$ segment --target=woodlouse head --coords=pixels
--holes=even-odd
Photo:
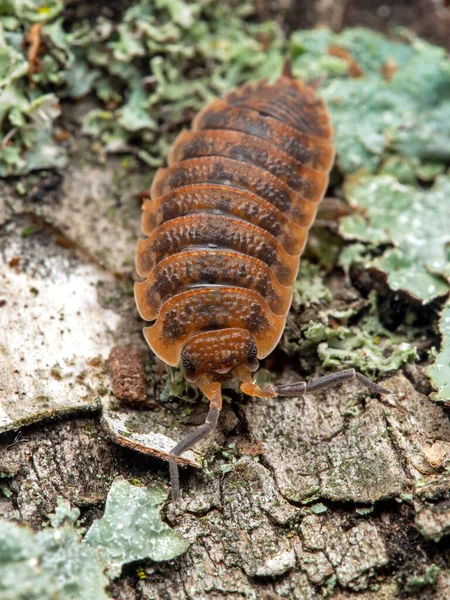
[[[202,376],[207,375],[217,381],[226,379],[236,367],[245,366],[251,373],[258,369],[257,350],[255,342],[248,330],[236,328],[230,328],[200,333],[192,336],[183,348],[181,356],[183,366],[185,370],[185,376],[188,381],[197,382]]]

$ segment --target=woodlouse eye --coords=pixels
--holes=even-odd
[[[257,359],[257,348],[255,344],[252,344],[252,345],[247,355],[247,361],[245,365],[251,372],[255,372],[259,367],[259,362]]]
[[[197,370],[189,358],[189,357],[184,354],[182,357],[182,362],[185,372],[185,376],[187,380],[193,381],[198,378],[197,377]]]
[[[247,359],[249,363],[253,363],[257,358],[257,348],[255,344],[252,344],[247,356]]]

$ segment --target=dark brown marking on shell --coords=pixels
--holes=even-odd
[[[306,241],[308,230],[300,227],[294,223],[284,214],[265,200],[247,191],[214,184],[199,184],[185,186],[178,188],[155,200],[147,200],[143,207],[142,230],[147,235],[151,235],[156,227],[164,222],[183,215],[208,212],[213,212],[232,215],[245,220],[267,231],[275,237],[289,254],[297,255],[302,251]]]
[[[289,309],[292,293],[291,286],[282,286],[276,279],[271,269],[262,261],[238,252],[227,250],[202,249],[198,250],[181,252],[167,257],[157,264],[146,281],[136,284],[136,298],[141,311],[141,316],[149,321],[156,318],[159,309],[163,302],[178,292],[193,287],[203,285],[232,285],[258,291],[265,300],[272,311],[278,315],[285,315]]]
[[[264,140],[281,149],[295,160],[320,172],[329,173],[334,157],[334,148],[330,139],[308,136],[270,116],[262,115],[256,111],[241,107],[231,107],[222,100],[216,99],[202,110],[193,122],[193,131],[204,130],[222,130],[239,131],[253,135]]]
[[[254,343],[258,358],[264,358],[273,350],[283,331],[293,283],[308,232],[325,189],[333,158],[332,129],[324,103],[316,97],[315,90],[285,74],[272,85],[264,81],[248,84],[230,93],[222,100],[214,100],[200,112],[194,121],[192,131],[180,134],[170,154],[168,168],[157,171],[151,190],[151,199],[144,202],[142,223],[147,239],[139,241],[136,264],[138,272],[148,280],[136,285],[136,299],[141,315],[148,320],[156,319],[152,326],[144,330],[149,345],[160,358],[170,365],[178,364],[184,347],[193,374],[225,371],[241,364]]]
[[[201,213],[196,215],[188,215],[167,221],[158,227],[148,239],[139,241],[136,266],[139,275],[147,277],[155,266],[166,257],[186,249],[212,247],[235,250],[261,260],[271,267],[280,284],[289,285],[294,281],[298,265],[298,257],[288,255],[276,239],[266,231],[258,227],[231,216],[220,214]]]
[[[224,157],[209,156],[187,160],[166,169],[160,169],[156,175],[151,190],[152,198],[157,198],[179,187],[190,184],[207,183],[215,183],[245,189],[259,196],[275,206],[279,210],[283,212],[297,224],[302,227],[309,227],[314,220],[317,208],[316,204],[322,193],[314,183],[308,186],[309,200],[297,193],[285,183],[265,170],[252,164]]]
[[[237,160],[213,156],[209,156],[187,160],[182,163],[159,171],[152,186],[152,197],[157,197],[181,186],[196,183],[213,183],[246,189],[260,196],[273,204],[281,210],[288,210],[296,194],[284,184],[258,167],[247,164]]]
[[[177,139],[169,156],[169,165],[201,156],[222,156],[250,163],[266,170],[300,194],[307,198],[314,198],[314,188],[322,190],[326,184],[328,178],[326,174],[318,172],[299,163],[283,151],[256,137],[248,134],[226,130],[203,130],[205,131],[191,132],[183,131]]]

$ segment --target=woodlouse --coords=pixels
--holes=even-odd
[[[144,330],[145,338],[156,355],[169,365],[175,366],[182,362],[187,380],[195,382],[211,403],[205,424],[177,444],[169,456],[173,499],[179,496],[179,482],[176,458],[213,430],[217,423],[222,404],[221,383],[231,377],[237,377],[245,394],[258,397],[295,396],[356,377],[378,394],[388,391],[350,368],[322,377],[312,383],[300,382],[289,385],[260,387],[252,380],[260,359],[266,357],[276,346],[284,329],[300,258],[319,203],[325,192],[334,157],[331,122],[324,102],[316,97],[315,89],[292,77],[288,67],[272,85],[265,81],[250,83],[207,105],[194,119],[192,129],[179,134],[169,155],[168,167],[157,171],[151,190],[151,200],[144,201],[142,229],[148,237],[138,243],[136,266],[138,273],[147,280],[135,285],[136,304],[143,319],[157,321]]]

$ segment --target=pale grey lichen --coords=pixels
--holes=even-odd
[[[393,246],[374,259],[365,262],[366,266],[372,266],[387,274],[389,286],[394,290],[404,290],[425,303],[445,294],[450,290],[445,278],[450,272],[450,265],[447,248],[450,241],[450,206],[448,199],[450,192],[450,177],[443,175],[438,177],[435,184],[431,189],[423,190],[399,183],[392,175],[371,176],[359,173],[347,179],[344,190],[349,201],[358,212],[342,219],[340,229],[343,235],[349,238],[374,244],[389,244]]]
[[[439,352],[435,351],[432,354],[434,360],[432,364],[427,368],[426,373],[431,380],[434,387],[437,391],[432,394],[432,398],[437,401],[450,402],[450,305],[448,302],[441,315],[440,320],[439,327],[442,338],[442,344]]]
[[[186,551],[189,546],[188,542],[179,534],[171,530],[166,524],[161,521],[159,514],[162,503],[167,499],[167,488],[157,485],[150,488],[132,486],[124,478],[117,478],[113,483],[106,501],[105,512],[102,518],[93,524],[84,538],[85,543],[98,549],[103,561],[108,565],[108,571],[111,576],[119,576],[123,564],[149,558],[154,561],[163,561],[173,559]]]
[[[363,167],[374,173],[393,154],[401,154],[406,162],[410,161],[411,169],[420,176],[420,165],[447,161],[450,157],[450,128],[448,116],[450,108],[450,68],[443,49],[416,38],[405,30],[398,29],[393,32],[393,40],[369,29],[359,28],[347,29],[338,34],[324,28],[311,31],[293,33],[289,42],[295,74],[304,78],[324,77],[321,87],[321,93],[328,103],[336,133],[337,158],[340,169],[347,174]]]
[[[105,590],[110,578],[119,576],[124,564],[138,560],[150,559],[156,561],[170,560],[186,551],[189,545],[182,536],[174,532],[160,520],[159,513],[161,505],[167,497],[167,490],[160,485],[149,488],[133,486],[121,477],[114,481],[108,495],[104,517],[92,525],[83,540],[75,527],[80,513],[77,508],[71,508],[68,502],[60,499],[54,514],[48,516],[52,526],[43,529],[35,534],[29,529],[4,520],[0,520],[0,597],[4,600],[92,600],[106,600],[110,597]]]

